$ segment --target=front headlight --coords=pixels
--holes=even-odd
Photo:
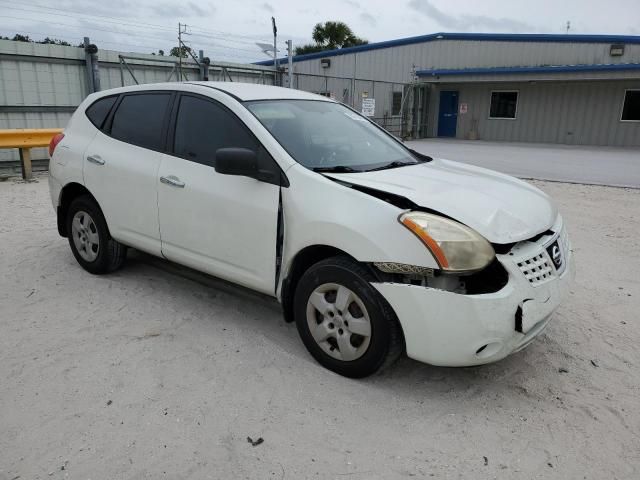
[[[399,217],[399,221],[419,238],[431,252],[442,270],[452,272],[463,272],[480,270],[488,265],[495,258],[495,253],[490,243],[474,230],[460,223],[437,215],[416,211],[403,214]]]

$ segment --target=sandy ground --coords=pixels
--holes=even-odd
[[[476,141],[471,141],[452,139],[431,138],[406,142],[408,146],[428,155],[464,162],[496,170],[523,178],[560,181],[589,184],[640,188],[640,148],[631,148],[546,144],[540,144]]]
[[[317,479],[466,478],[640,479],[640,276],[640,191],[542,182],[535,183],[556,198],[568,222],[578,269],[577,284],[544,335],[526,350],[494,365],[463,369],[434,368],[404,358],[387,372],[359,382],[342,378],[317,366],[304,349],[293,325],[285,324],[275,304],[198,274],[179,275],[169,264],[137,254],[118,273],[101,277],[89,275],[76,264],[65,240],[57,235],[45,176],[36,183],[0,182],[0,479],[202,479]],[[253,447],[246,438],[265,440]]]

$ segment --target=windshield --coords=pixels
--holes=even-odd
[[[275,100],[246,102],[247,107],[296,161],[308,168],[318,171],[328,171],[345,172],[390,168],[419,163],[425,160],[416,156],[365,118],[341,104],[331,102],[308,100]]]

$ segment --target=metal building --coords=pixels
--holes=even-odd
[[[401,125],[399,133],[412,138],[434,137],[591,145],[640,146],[640,36],[598,35],[494,34],[438,33],[293,57],[294,86],[334,97],[361,109],[363,99],[379,123]]]

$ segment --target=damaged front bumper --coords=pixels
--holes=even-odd
[[[565,296],[574,277],[573,257],[564,228],[561,233],[536,243],[522,242],[514,247],[509,253],[496,256],[508,274],[508,283],[496,293],[469,295],[409,284],[393,283],[373,283],[374,287],[384,296],[396,313],[404,332],[407,354],[410,358],[434,365],[445,366],[470,366],[494,362],[524,348],[546,328],[552,314]],[[555,267],[552,248],[557,245],[561,251],[563,264],[559,267]]]

